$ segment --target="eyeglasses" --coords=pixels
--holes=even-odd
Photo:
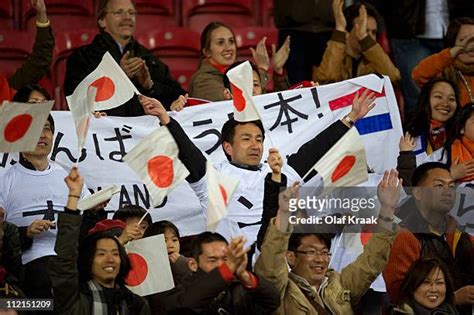
[[[317,255],[325,259],[329,258],[331,255],[332,254],[328,252],[330,251],[325,250],[319,251],[314,250],[302,251],[297,250],[294,252],[300,253],[305,255],[309,258],[313,258]]]
[[[120,9],[120,10],[114,11],[110,11],[106,12],[109,13],[113,15],[115,17],[122,17],[127,15],[127,14],[131,17],[136,17],[137,13],[136,11],[132,10],[128,10],[128,11]]]

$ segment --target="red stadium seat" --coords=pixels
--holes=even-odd
[[[264,26],[270,27],[274,27],[273,6],[273,0],[260,0],[260,10],[261,24]]]
[[[97,33],[97,29],[83,29],[74,31],[58,33],[55,39],[55,52],[53,62],[51,67],[52,79],[54,90],[54,94],[55,104],[54,109],[67,109],[67,107],[63,90],[64,79],[66,70],[66,61],[73,50],[83,45],[89,44]]]
[[[217,21],[225,23],[231,27],[239,27],[253,25],[257,24],[253,13],[254,11],[252,0],[235,0],[231,1],[227,0],[182,0],[182,16],[184,25],[200,33],[207,24],[214,21]]]
[[[136,0],[135,2],[136,4],[138,15],[136,26],[136,32],[139,33],[159,28],[170,26],[176,26],[179,24],[179,20],[178,11],[175,6],[175,1],[171,0]]]
[[[0,30],[0,70],[8,77],[12,75],[22,64],[26,59],[31,52],[34,40],[34,35],[23,31],[11,30]]]
[[[1,5],[0,8],[0,30],[13,29],[17,26],[16,24],[14,12],[14,6],[15,4],[13,0],[3,0]]]
[[[265,36],[267,37],[266,44],[269,55],[271,55],[271,45],[274,44],[276,45],[278,41],[278,35],[277,30],[273,28],[259,27],[243,27],[241,28],[233,28],[236,39],[238,53],[238,58],[239,60],[252,58],[250,47],[254,48],[261,39]]]
[[[46,0],[48,17],[54,27],[55,32],[69,30],[73,30],[78,28],[78,26],[82,28],[96,27],[96,20],[94,16],[94,5],[93,0]],[[31,0],[22,0],[22,17],[21,21],[23,30],[24,29],[30,30],[35,28],[35,24],[36,14],[34,10],[31,6]]]
[[[162,61],[167,64],[174,78],[178,80],[184,89],[187,89],[191,75],[196,71],[199,63],[200,53],[200,35],[190,29],[177,27],[170,27],[165,30],[158,30],[146,33],[137,34],[136,39],[140,43],[149,49]]]

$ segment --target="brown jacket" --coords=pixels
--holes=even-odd
[[[262,248],[261,254],[256,263],[255,270],[257,274],[273,282],[280,293],[281,305],[274,314],[290,314],[294,315],[305,314],[314,315],[318,313],[302,292],[302,290],[311,290],[315,300],[318,304],[327,306],[333,314],[343,314],[348,315],[353,314],[352,306],[358,303],[377,276],[383,269],[387,262],[390,251],[396,232],[386,233],[374,233],[365,248],[363,253],[352,263],[347,266],[339,273],[333,270],[327,270],[326,277],[321,286],[319,295],[310,288],[308,283],[304,286],[304,282],[294,280],[300,278],[289,272],[286,263],[286,253],[288,249],[288,243],[291,232],[286,233],[279,231],[275,224],[275,218],[273,218],[269,226]]]
[[[322,84],[332,83],[349,79],[355,77],[374,73],[378,73],[389,76],[391,81],[395,82],[400,80],[400,73],[388,56],[383,50],[380,45],[369,36],[367,36],[360,41],[362,52],[362,59],[358,66],[355,74],[352,73],[353,63],[353,58],[346,53],[346,42],[345,33],[335,30],[324,53],[322,61],[319,67],[317,67],[313,73],[313,80]]]
[[[208,63],[203,61],[196,73],[194,73],[190,80],[189,89],[189,94],[191,97],[204,99],[212,101],[220,101],[224,100],[224,74],[220,72],[213,66]],[[274,75],[273,77],[275,89],[276,91],[286,90],[290,86],[286,75],[282,76],[278,76]],[[264,70],[260,70],[259,73],[263,91],[268,81],[268,75]]]

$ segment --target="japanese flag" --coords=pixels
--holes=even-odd
[[[253,80],[252,68],[249,62],[247,61],[228,71],[227,76],[231,84],[231,88],[233,97],[233,103],[234,119],[237,121],[244,122],[248,121],[261,120],[260,116],[252,100]]]
[[[324,190],[326,193],[331,190],[331,187],[342,187],[355,186],[368,180],[367,164],[364,147],[359,134],[356,128],[351,128],[319,161],[315,164],[314,168],[322,178],[324,183]],[[311,169],[305,177],[312,171]]]
[[[207,173],[208,195],[207,224],[207,229],[214,232],[220,220],[227,216],[227,207],[239,182],[233,178],[225,175],[217,171],[209,160],[207,162]]]
[[[75,122],[76,132],[78,139],[78,150],[80,153],[83,147],[84,147],[85,141],[89,128],[90,119],[94,110],[94,101],[96,97],[97,93],[97,88],[93,86],[89,86],[87,93],[87,97],[84,99],[79,99],[76,103],[71,104],[70,108],[73,118]]]
[[[133,241],[126,245],[126,249],[131,265],[131,269],[125,280],[128,289],[140,296],[145,296],[169,290],[174,288],[174,283],[171,270],[164,238],[163,234],[156,235]]]
[[[138,175],[142,180],[150,192],[154,206],[158,206],[163,200],[165,196],[187,177],[189,173],[185,166],[178,158],[179,151],[177,145],[169,131],[166,127],[161,127],[156,130],[147,136],[132,149],[123,159]]]
[[[38,103],[25,103],[7,102],[6,100],[0,108],[0,152],[19,152],[34,151],[42,133],[46,121],[55,101],[50,101]]]
[[[107,51],[102,58],[102,60],[95,70],[93,71],[79,84],[71,95],[66,97],[68,105],[71,111],[78,106],[76,103],[84,103],[87,98],[88,92],[90,87],[94,87],[98,89],[95,98],[94,111],[101,111],[114,108],[123,104],[133,97],[135,93],[139,95],[139,92],[127,76],[113,58]]]

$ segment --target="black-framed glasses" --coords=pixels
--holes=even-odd
[[[306,255],[309,258],[313,258],[317,255],[318,255],[323,258],[329,258],[331,255],[332,254],[328,252],[330,251],[324,250],[319,251],[315,250],[313,250],[303,251],[297,250],[294,252],[299,253]]]

